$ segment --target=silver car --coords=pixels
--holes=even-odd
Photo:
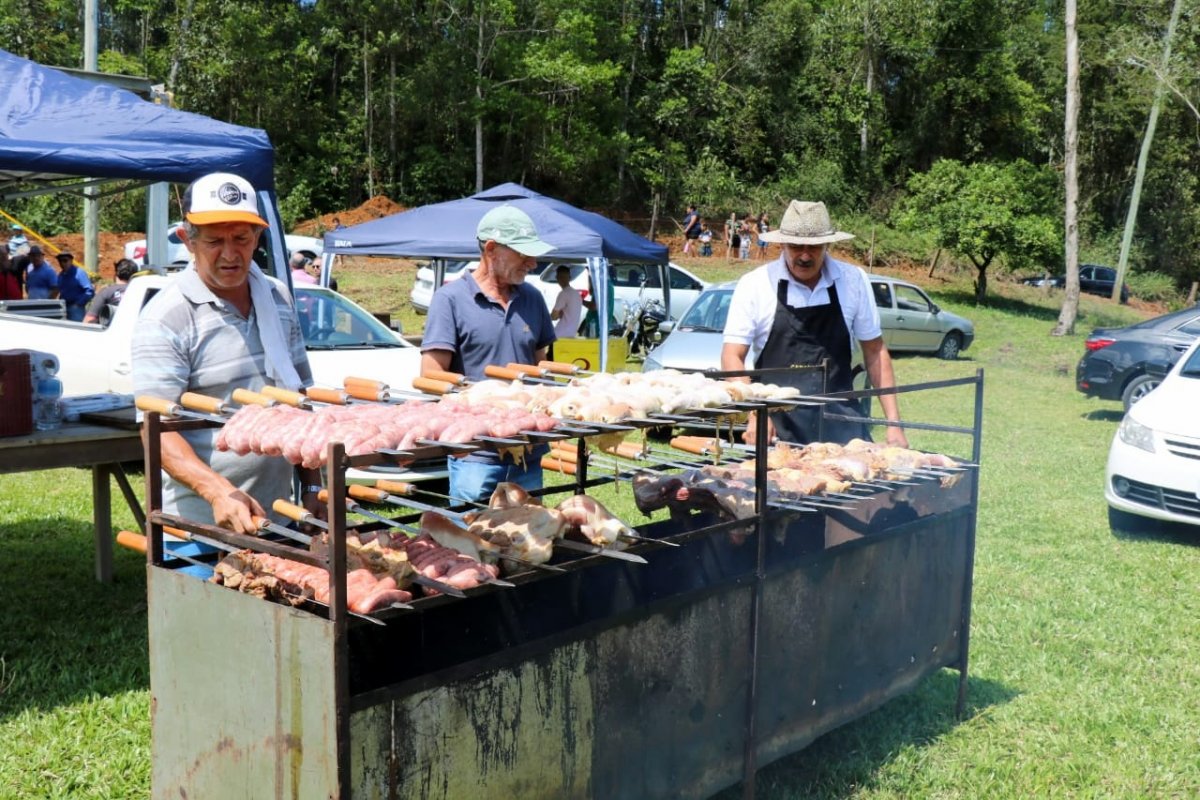
[[[974,325],[964,318],[941,309],[914,285],[886,276],[868,275],[880,313],[884,340],[890,351],[936,352],[941,358],[954,358],[973,342]],[[662,343],[648,354],[643,364],[643,371],[667,368],[690,370],[720,369],[720,356],[724,328],[736,280],[708,287],[673,327]],[[863,361],[856,345],[853,361],[856,365]]]

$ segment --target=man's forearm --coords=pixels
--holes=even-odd
[[[163,470],[175,480],[187,486],[211,505],[221,497],[225,497],[237,490],[225,477],[216,472],[206,463],[199,458],[183,436],[174,432],[163,432],[161,436],[161,458]]]

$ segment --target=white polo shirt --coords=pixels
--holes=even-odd
[[[829,304],[829,286],[835,285],[847,329],[851,334],[853,348],[857,350],[857,342],[880,338],[882,334],[880,319],[866,272],[856,265],[836,260],[826,253],[818,284],[811,289],[792,278],[786,267],[782,256],[744,275],[737,283],[731,302],[723,337],[725,343],[749,345],[752,355],[759,353],[765,345],[772,327],[777,307],[777,287],[780,280],[788,281],[787,305],[797,308]]]

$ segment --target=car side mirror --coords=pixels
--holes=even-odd
[[[941,310],[940,306],[935,303],[931,303],[931,312],[935,315],[939,314]]]
[[[658,328],[658,332],[664,337],[672,331],[676,323],[672,320],[668,319],[659,323]]]
[[[1145,363],[1145,370],[1147,374],[1160,379],[1164,378],[1170,370],[1172,365],[1169,363],[1161,361],[1149,361]]]

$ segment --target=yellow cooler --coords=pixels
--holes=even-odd
[[[599,371],[600,367],[600,339],[568,338],[556,340],[553,347],[553,356],[555,361],[571,363],[585,370]],[[628,351],[628,343],[624,337],[608,337],[607,372],[630,371],[627,363]]]

